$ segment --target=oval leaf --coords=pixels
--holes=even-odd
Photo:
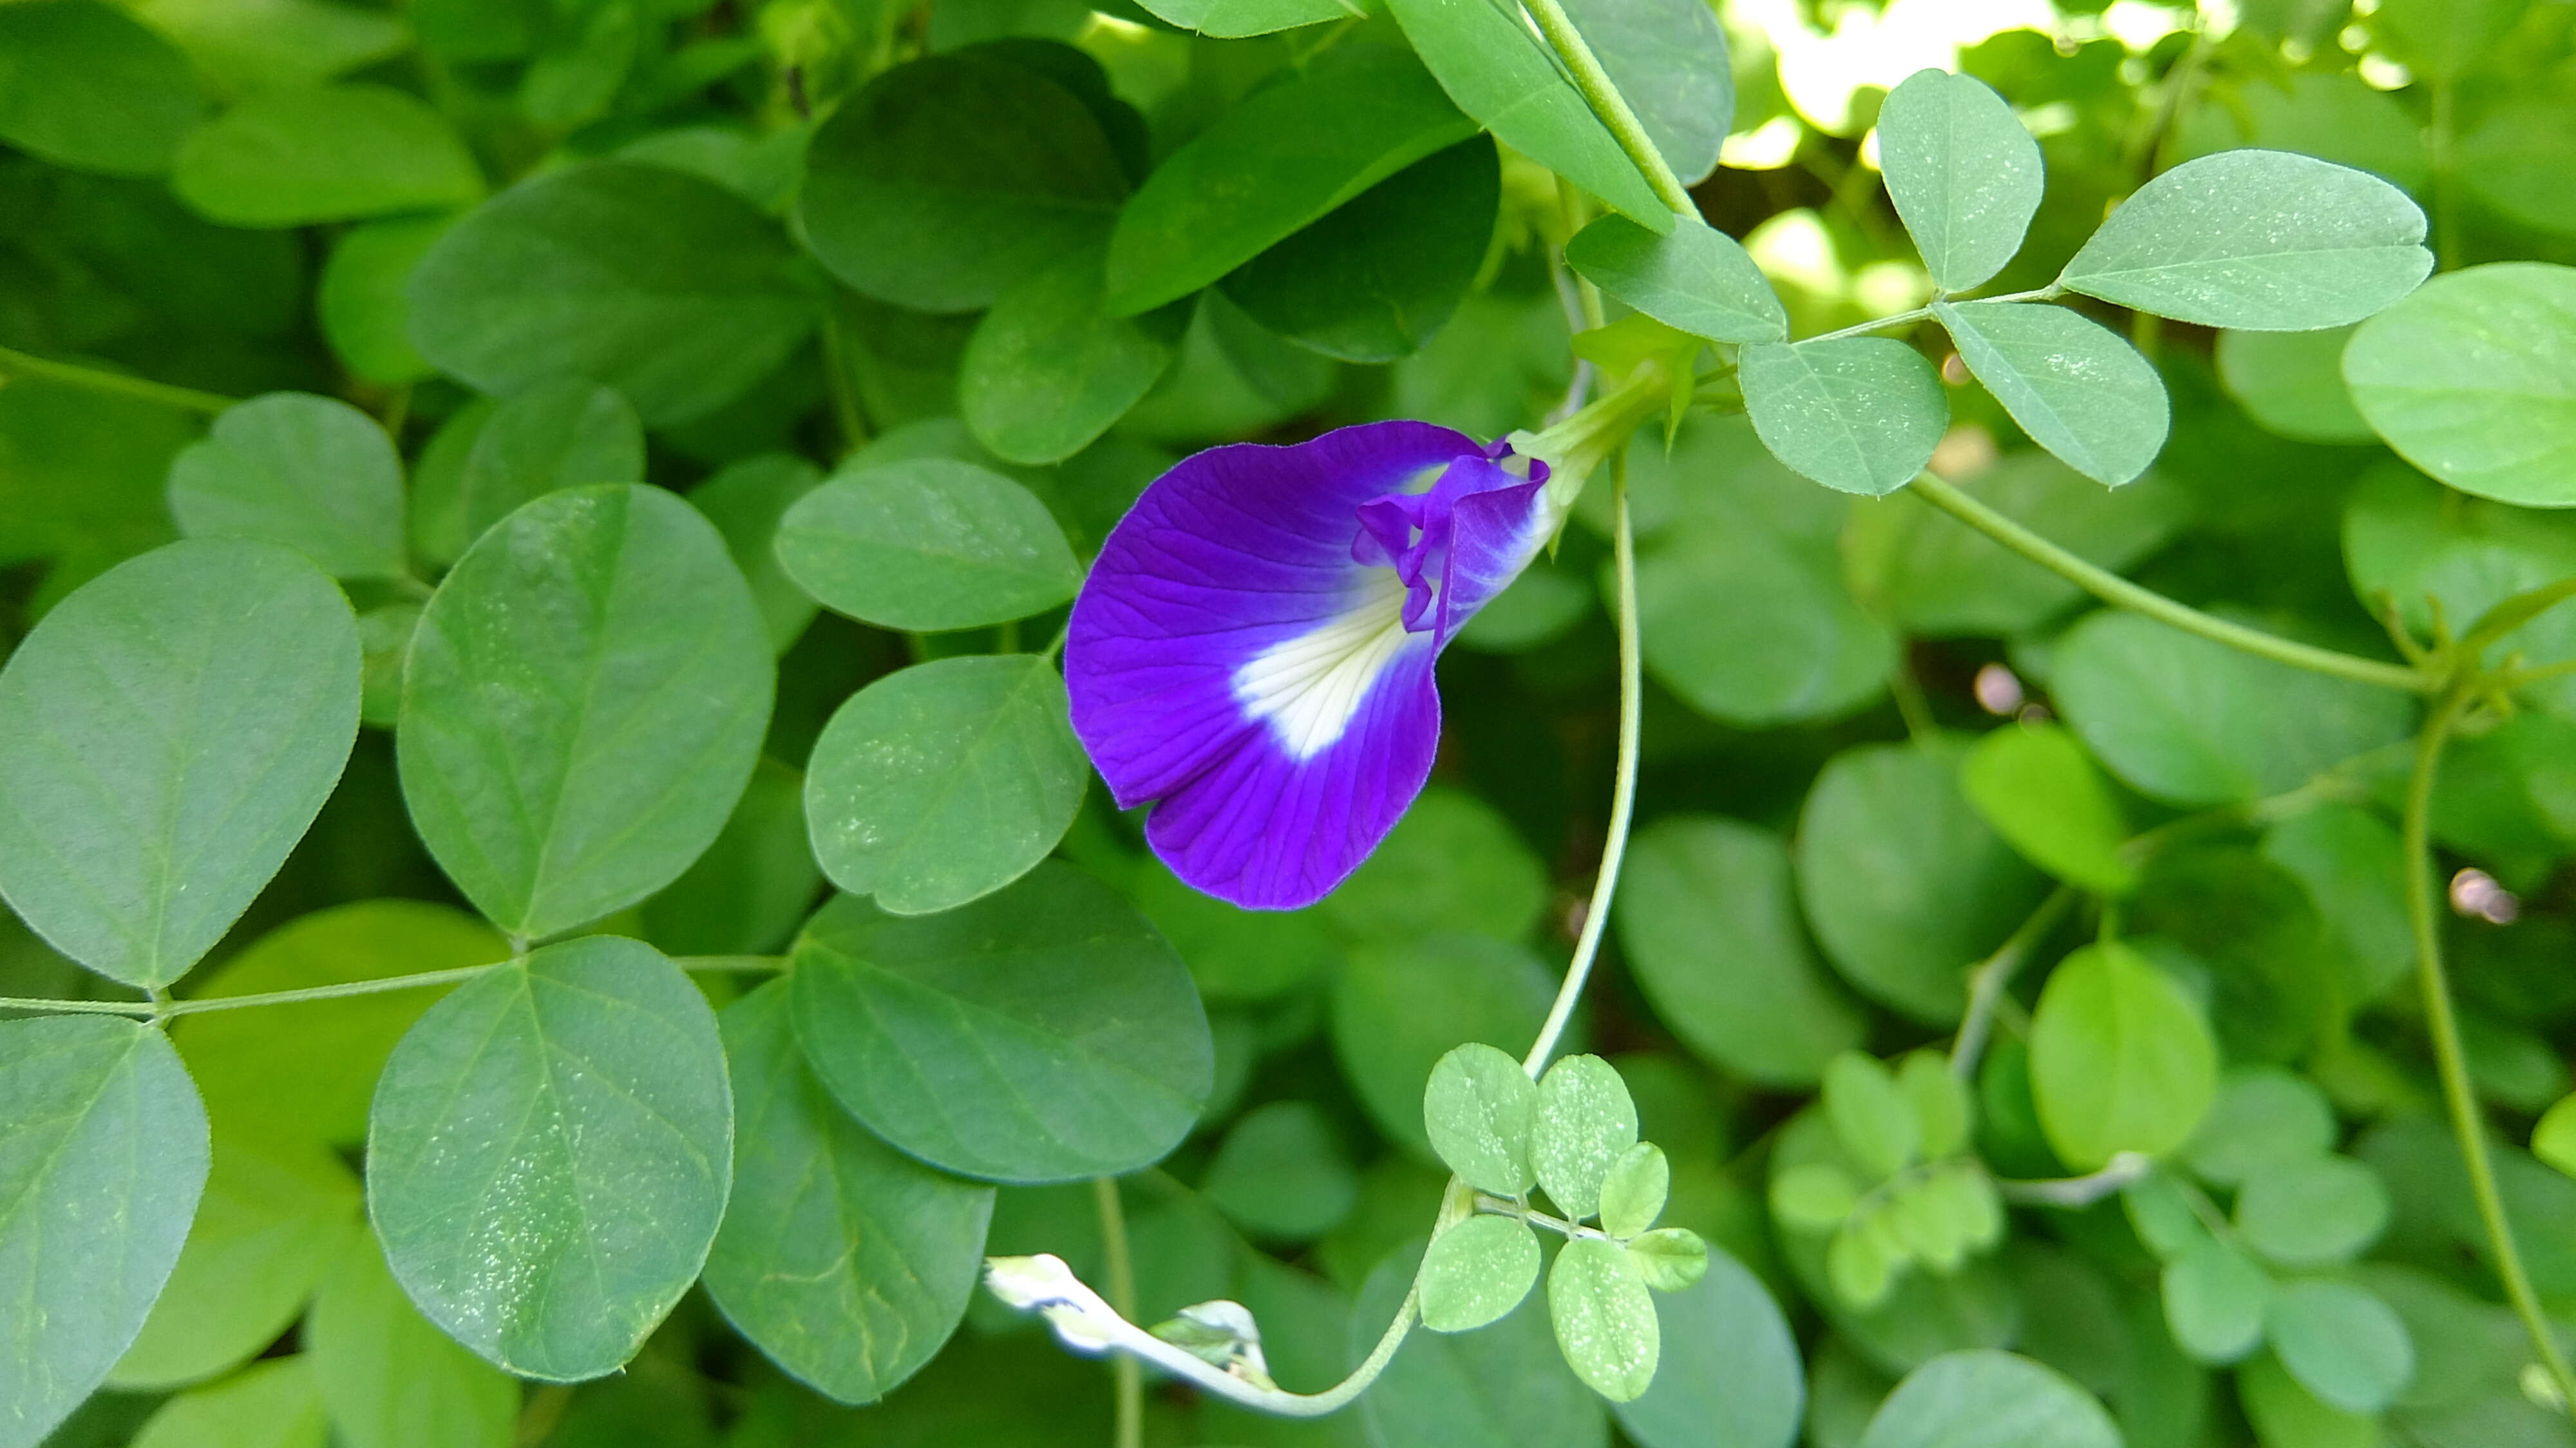
[[[2527,262],[2494,264],[2445,275],[2358,329],[2344,353],[2343,374],[2363,415],[2389,444],[2421,469],[2466,492],[2528,507],[2576,507],[2576,267]]]
[[[1671,1326],[1652,1385],[1638,1398],[1612,1407],[1621,1428],[1643,1448],[1790,1448],[1806,1403],[1806,1385],[1797,1345],[1782,1312],[1761,1280],[1728,1254],[1710,1250],[1705,1274],[1697,1283],[1657,1300],[1659,1323]]]
[[[1004,891],[943,915],[891,916],[854,897],[839,896],[819,913],[795,948],[792,973],[797,1031],[816,1072],[839,1101],[888,1142],[934,1166],[992,1180],[1038,1182],[1123,1173],[1150,1164],[1174,1148],[1194,1123],[1212,1087],[1213,1056],[1206,1020],[1185,968],[1147,922],[1109,889],[1067,865],[1049,862]]]
[[[2217,1048],[2199,1008],[2180,986],[2128,947],[2108,941],[2074,952],[2052,972],[2033,1017],[2030,1041],[2032,1084],[2042,1126],[2059,1157],[2077,1170],[2094,1170],[2125,1150],[2161,1155],[2188,1140],[2216,1096]]]
[[[799,500],[781,520],[776,548],[790,576],[826,607],[877,626],[914,631],[940,631],[985,626],[1028,616],[1072,597],[1083,576],[1060,527],[1033,494],[1016,482],[969,463],[942,458],[920,458],[866,467],[838,475]]]
[[[1613,1403],[1636,1400],[1654,1379],[1660,1354],[1660,1326],[1649,1291],[1620,1246],[1596,1237],[1570,1240],[1558,1253],[1547,1282],[1550,1312],[1560,1349],[1580,1379]]]
[[[1519,1063],[1494,1046],[1469,1042],[1446,1053],[1434,1068],[1425,1090],[1424,1122],[1431,1145],[1442,1161],[1473,1187],[1499,1196],[1518,1197],[1536,1180],[1530,1161],[1530,1137],[1539,1091]]]
[[[2099,1401],[2059,1373],[2027,1358],[1991,1349],[1942,1353],[1909,1373],[1880,1405],[1860,1437],[1860,1448],[1941,1448],[1954,1443],[1974,1443],[1980,1448],[2121,1448],[2123,1437]]]
[[[302,393],[272,393],[231,407],[217,418],[207,439],[189,447],[173,460],[169,481],[171,512],[187,536],[253,538],[294,549],[337,578],[399,577],[406,572],[401,461],[382,426],[346,402]]]
[[[357,624],[339,590],[302,558],[270,543],[194,539],[149,552],[90,581],[44,618],[0,669],[0,895],[58,950],[98,972],[141,988],[178,979],[217,942],[277,871],[337,784],[356,734],[360,681]]]
[[[1777,342],[1788,334],[1786,313],[1764,274],[1734,239],[1695,218],[1680,218],[1669,235],[1661,235],[1621,216],[1611,215],[1594,220],[1565,245],[1566,262],[1617,300],[1685,332],[1723,343]]]
[[[253,94],[190,134],[177,153],[171,184],[182,199],[211,219],[233,226],[282,227],[470,205],[482,196],[483,182],[473,157],[446,118],[424,101],[384,85],[352,84],[285,88]]]
[[[2136,480],[2162,449],[2170,423],[2170,405],[2154,368],[2124,338],[2063,307],[2004,302],[1938,303],[1931,308],[1958,346],[1960,359],[2034,440],[2084,475],[2113,488]]]
[[[2044,192],[2044,168],[2039,145],[1999,94],[1975,77],[1929,69],[1915,73],[1886,96],[1877,119],[1880,165],[1889,195],[1936,283],[1944,291],[1956,293],[1975,288],[1994,276],[2016,253]]]
[[[528,938],[554,934],[640,900],[674,880],[718,835],[750,775],[768,717],[775,674],[759,613],[713,526],[674,495],[653,487],[613,485],[556,491],[523,508],[486,533],[449,574],[421,617],[411,649],[397,739],[402,791],[424,843],[466,896],[503,929]]]
[[[2373,1414],[2388,1406],[2413,1377],[2416,1355],[2404,1323],[2383,1299],[2366,1289],[2340,1280],[2311,1279],[2288,1285],[2273,1297],[2265,1318],[2266,1333],[2284,1368],[2320,1401],[2350,1413]]]
[[[2260,1267],[2236,1248],[2215,1238],[2206,1237],[2164,1267],[2161,1286],[2165,1319],[2177,1344],[2194,1360],[2213,1365],[2233,1363],[2251,1352],[2262,1340],[2264,1312],[2273,1285]]]
[[[639,942],[601,935],[550,946],[470,981],[424,1014],[389,1059],[375,1095],[366,1168],[370,1210],[392,1272],[428,1318],[469,1349],[518,1376],[559,1383],[602,1376],[628,1361],[699,1274],[724,1211],[732,1174],[733,1108],[717,1023],[703,996],[668,959]]]
[[[1455,1333],[1483,1327],[1509,1314],[1526,1296],[1539,1275],[1541,1253],[1534,1229],[1511,1216],[1483,1214],[1468,1217],[1433,1240],[1423,1260],[1420,1283],[1423,1324],[1436,1332]]]
[[[1579,1220],[1599,1214],[1603,1184],[1613,1164],[1637,1141],[1638,1129],[1635,1106],[1617,1070],[1598,1056],[1578,1055],[1559,1059],[1540,1080],[1532,1120],[1530,1158],[1541,1188],[1569,1218]]]
[[[1176,355],[1182,316],[1111,317],[1103,308],[1102,258],[1093,248],[1036,273],[1001,295],[970,338],[959,367],[959,410],[978,441],[1005,460],[1032,465],[1058,462],[1092,443],[1153,387]]]
[[[2120,849],[2130,834],[2118,800],[2073,735],[2053,722],[2010,725],[1988,734],[1968,757],[1962,771],[1962,790],[1991,826],[2031,862],[2070,883],[2100,895],[2123,896],[2136,886],[2137,868]]]
[[[1767,343],[1745,347],[1739,359],[1739,379],[1753,426],[1775,457],[1800,474],[1842,492],[1878,497],[1905,485],[1925,467],[1948,424],[1947,401],[1933,367],[1909,345],[1891,338],[1854,337],[1793,344]]]

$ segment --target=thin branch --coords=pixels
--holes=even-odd
[[[218,394],[161,383],[0,347],[0,374],[37,379],[102,394],[129,397],[182,410],[208,414],[221,413],[240,400]]]
[[[274,992],[167,1000],[122,1001],[0,997],[0,1010],[66,1014],[114,1014],[148,1018],[166,1018],[258,1007],[287,1005],[434,987],[466,981],[513,962],[499,962]],[[783,958],[772,956],[685,956],[672,959],[682,970],[701,973],[771,973],[783,968]]]
[[[2145,615],[2185,632],[2283,664],[2367,684],[2418,694],[2436,692],[2442,683],[2435,675],[2399,665],[2308,645],[2225,621],[2139,586],[2060,547],[1927,471],[1910,483],[1911,492],[2028,559],[2060,574],[2108,603]]]
[[[2053,930],[2074,902],[2077,893],[2070,887],[2060,884],[1989,958],[1972,968],[1968,1002],[1951,1054],[1951,1074],[1962,1080],[1972,1079],[1996,1012],[2014,975],[2041,941]]]
[[[2008,1203],[2080,1209],[2115,1193],[2147,1175],[2154,1163],[2145,1154],[2128,1150],[2115,1154],[2103,1168],[2084,1176],[2036,1180],[1998,1179],[1995,1183],[1999,1195]]]
[[[1650,185],[1659,200],[1683,217],[1697,218],[1698,212],[1683,182],[1669,166],[1558,0],[1523,0],[1545,39],[1565,63],[1579,92]]]
[[[1102,1236],[1111,1303],[1119,1318],[1132,1322],[1136,1311],[1134,1274],[1119,1189],[1113,1177],[1103,1176],[1092,1179]],[[1115,1405],[1114,1448],[1140,1448],[1142,1441],[1142,1376],[1139,1362],[1132,1354],[1119,1354],[1114,1359]]]

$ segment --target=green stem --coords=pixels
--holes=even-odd
[[[837,427],[843,439],[843,457],[860,450],[871,439],[851,374],[847,332],[837,294],[825,299],[821,335],[828,394]]]
[[[2455,685],[2434,706],[2419,735],[2402,821],[2403,850],[2407,863],[2406,902],[2416,950],[2425,1026],[2435,1055],[2439,1080],[2498,1276],[2546,1372],[2559,1391],[2561,1404],[2576,1405],[2576,1381],[2521,1261],[2488,1154],[2484,1125],[2467,1066],[2445,971],[2435,901],[2434,868],[2429,836],[2431,803],[2441,756],[2449,735],[2474,697],[2474,689]]]
[[[42,380],[103,394],[133,398],[182,410],[215,414],[235,405],[238,399],[188,388],[164,384],[0,347],[0,373]]]
[[[1560,1040],[1592,969],[1609,916],[1634,806],[1642,712],[1642,669],[1634,543],[1627,483],[1627,454],[1623,447],[1613,459],[1615,522],[1614,542],[1618,600],[1619,664],[1621,691],[1616,768],[1610,820],[1603,855],[1575,951],[1549,1015],[1524,1060],[1524,1069],[1533,1077],[1540,1075]]]
[[[1922,688],[1905,658],[1900,634],[1899,658],[1889,671],[1888,687],[1909,737],[1914,743],[1925,744],[1939,740],[1941,730]]]
[[[1092,1179],[1101,1229],[1110,1304],[1121,1318],[1133,1322],[1136,1310],[1133,1266],[1119,1189],[1114,1178],[1103,1176]],[[1142,1393],[1141,1364],[1132,1353],[1113,1354],[1116,1398],[1114,1448],[1142,1448]]]
[[[2441,686],[2437,677],[2411,668],[2308,645],[2222,620],[2142,587],[2065,550],[1926,471],[1914,480],[1909,491],[2032,561],[2061,575],[2108,603],[2146,615],[2175,628],[2280,663],[2357,682],[2414,693],[2432,693]]]
[[[505,961],[329,985],[244,995],[132,1001],[0,997],[0,1010],[69,1014],[111,1014],[150,1018],[167,1018],[247,1008],[296,1004],[432,987],[466,981],[510,963]],[[706,973],[774,972],[784,967],[779,956],[689,956],[672,958],[683,970]]]
[[[1680,178],[1671,169],[1558,0],[1525,0],[1526,8],[1553,49],[1565,63],[1578,90],[1664,204],[1685,217],[1697,217],[1697,209]]]
[[[2080,1177],[2033,1180],[1996,1179],[1995,1186],[2003,1200],[2019,1205],[2041,1205],[2076,1209],[2091,1205],[2144,1177],[2153,1168],[2153,1161],[2143,1153],[2128,1151],[2117,1153],[2102,1169]]]
[[[1967,1006],[1951,1052],[1951,1074],[1962,1080],[1972,1079],[1998,1008],[2014,975],[2039,943],[2047,937],[2075,901],[2076,891],[2060,884],[1990,957],[1972,969]]]

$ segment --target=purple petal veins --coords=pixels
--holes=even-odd
[[[1432,663],[1457,630],[1521,571],[1552,534],[1562,511],[1546,497],[1547,466],[1428,423],[1390,422],[1344,428],[1295,446],[1231,445],[1193,455],[1156,480],[1108,538],[1073,609],[1065,659],[1074,728],[1123,809],[1153,801],[1147,840],[1184,881],[1247,908],[1298,908],[1328,894],[1384,837],[1428,780],[1440,728]]]

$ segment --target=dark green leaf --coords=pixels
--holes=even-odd
[[[2217,1048],[2198,1005],[2170,978],[2122,943],[2107,941],[2072,953],[2052,971],[2032,1019],[2030,1042],[2032,1083],[2042,1125],[2059,1157],[2077,1170],[2095,1170],[2124,1150],[2160,1156],[2187,1141],[2211,1107],[2217,1084]]]
[[[1063,682],[1050,661],[1025,654],[943,659],[897,672],[868,686],[837,710],[815,745],[806,785],[806,811],[817,857],[833,883],[896,914],[922,914],[954,908],[1001,888],[1024,874],[1055,847],[1080,805],[1089,770],[1070,728]]]
[[[452,571],[424,613],[412,647],[398,741],[404,795],[423,840],[471,901],[505,929],[525,937],[553,934],[639,900],[674,880],[721,830],[756,760],[774,681],[756,608],[713,527],[674,496],[654,488],[614,485],[555,491],[494,526]],[[487,687],[494,676],[525,681],[506,696]]]
[[[0,139],[63,167],[121,175],[153,175],[167,169],[183,138],[198,122],[206,102],[184,55],[121,7],[92,0],[37,0],[0,10]]]
[[[1548,905],[1545,869],[1501,813],[1476,796],[1437,786],[1426,790],[1375,853],[1319,907],[1324,916],[1354,936],[1371,941],[1395,941],[1443,931],[1472,931],[1514,941],[1526,937]],[[1476,1039],[1512,1040],[1509,1034]]]
[[[468,543],[528,502],[559,489],[603,483],[643,482],[645,470],[645,444],[642,425],[633,408],[612,388],[574,378],[561,378],[537,384],[501,402],[477,430],[458,479],[465,539]]]
[[[1188,1133],[1211,1087],[1212,1055],[1205,1019],[1183,965],[1131,906],[1070,866],[1049,862],[998,894],[941,915],[891,916],[854,897],[838,897],[817,916],[797,946],[792,977],[798,1033],[820,1079],[868,1127],[915,1157],[964,1174],[1008,1181],[1053,1181],[1126,1172],[1159,1160]]]
[[[1927,465],[1948,423],[1947,402],[1932,366],[1906,343],[1887,338],[1858,337],[1793,344],[1767,343],[1745,347],[1738,365],[1747,410],[1762,440],[1781,461],[1804,476],[1842,492],[1878,497],[1905,485]]]
[[[518,1376],[558,1382],[600,1377],[625,1364],[699,1274],[726,1207],[734,1136],[732,1100],[714,1013],[686,976],[656,951],[633,940],[599,935],[550,946],[470,981],[425,1013],[392,1054],[374,1098],[367,1163],[369,1208],[395,1276],[429,1319],[468,1348]]]
[[[356,623],[338,589],[301,557],[268,543],[196,539],[162,548],[101,575],[49,614],[0,669],[0,895],[57,949],[95,970],[139,988],[178,979],[215,944],[279,868],[338,782],[356,732],[360,663]]]
[[[1842,579],[1829,531],[1811,534],[1804,519],[1776,528],[1760,512],[1735,516],[1695,510],[1640,548],[1638,564],[1639,611],[1648,672],[1695,708],[1730,725],[1757,727],[1839,716],[1877,696],[1894,661],[1896,644],[1888,628],[1856,605]],[[1734,481],[1748,495],[1790,479],[1766,462],[1764,473]],[[1702,492],[1726,475],[1687,474]],[[1838,512],[1839,502],[1824,494],[1812,495]]]
[[[774,372],[807,335],[815,317],[807,294],[786,275],[790,251],[776,227],[748,203],[712,182],[664,168],[613,162],[592,162],[534,176],[474,210],[432,246],[411,277],[412,341],[433,365],[484,391],[506,394],[559,375],[579,376],[613,386],[655,427],[693,421],[719,409]]]
[[[2457,166],[2469,189],[2494,209],[2529,226],[2562,234],[2576,231],[2576,202],[2563,184],[2563,160],[2576,146],[2576,105],[2560,97],[2527,94],[2507,98],[2488,113],[2487,119],[2461,141]]]
[[[1567,262],[1613,298],[1683,331],[1724,343],[1776,342],[1787,335],[1787,317],[1765,276],[1734,239],[1694,218],[1681,218],[1670,233],[1662,236],[1623,217],[1612,215],[1595,220],[1566,244]]]
[[[1458,106],[1505,145],[1532,158],[1636,222],[1661,233],[1674,219],[1521,16],[1506,14],[1500,7],[1466,0],[1389,0],[1389,9],[1421,58]]]
[[[1473,138],[1413,163],[1225,276],[1223,293],[1268,330],[1328,356],[1356,362],[1387,362],[1416,353],[1448,322],[1477,276],[1493,243],[1501,175],[1491,140]]]
[[[2371,17],[2374,33],[2395,59],[2428,81],[2450,81],[2462,76],[2504,39],[2528,7],[2530,0],[2384,0]]]
[[[1200,1185],[1208,1200],[1245,1231],[1263,1241],[1303,1243],[1325,1235],[1353,1209],[1358,1193],[1358,1180],[1335,1125],[1312,1101],[1282,1100],[1260,1106],[1242,1116],[1225,1135]]]
[[[2432,268],[2423,212],[2402,191],[2367,173],[2283,151],[2238,150],[2189,161],[2157,177],[2125,200],[2067,266],[2060,282],[2070,289],[2130,307],[2207,326],[2297,332],[2346,324],[2369,316],[2414,290]]]
[[[2100,1403],[2063,1375],[2029,1359],[1989,1349],[1943,1354],[1909,1373],[1879,1408],[1860,1439],[1860,1448],[1945,1448],[1951,1444],[1975,1443],[1981,1448],[2119,1448],[2124,1439]]]
[[[1218,1001],[1266,1000],[1291,992],[1337,968],[1340,954],[1318,911],[1249,912],[1187,886],[1158,861],[1147,861],[1129,890],[1137,905],[1181,955],[1205,997]]]
[[[975,627],[1021,618],[1067,600],[1080,585],[1081,571],[1059,526],[1033,494],[1013,480],[966,462],[927,458],[853,468],[836,475],[793,505],[780,522],[776,552],[789,575],[828,608],[883,627],[927,632]]]
[[[1474,130],[1416,61],[1393,48],[1356,42],[1329,50],[1301,74],[1255,93],[1160,164],[1119,217],[1107,261],[1108,311],[1127,316],[1166,304],[1213,282],[1400,171],[1467,138]]]
[[[816,612],[816,604],[786,574],[775,550],[776,532],[788,508],[822,481],[823,473],[806,459],[783,453],[764,453],[729,465],[690,491],[686,498],[716,525],[734,562],[751,585],[775,652],[783,652],[802,634]]]
[[[33,1448],[98,1385],[134,1340],[182,1250],[208,1169],[207,1120],[184,1068],[159,1029],[103,1015],[0,1022],[0,1298],[11,1303],[0,1338],[0,1445]]]
[[[397,577],[406,572],[401,460],[378,423],[344,402],[302,393],[274,393],[228,408],[214,423],[210,438],[189,447],[173,461],[170,479],[171,510],[188,536],[249,538],[294,548],[336,578]]]
[[[844,1113],[809,1071],[794,1037],[787,981],[770,982],[724,1011],[720,1023],[734,1087],[739,1128],[730,1205],[705,1267],[707,1293],[729,1320],[794,1376],[840,1402],[871,1402],[912,1375],[938,1351],[960,1320],[978,1277],[994,1190],[926,1169],[888,1147]]]
[[[1551,973],[1524,949],[1482,936],[1444,933],[1397,944],[1375,944],[1355,951],[1333,989],[1331,1026],[1334,1048],[1361,1103],[1382,1134],[1428,1158],[1430,1149],[1423,1122],[1426,1084],[1438,1061],[1454,1047],[1470,1041],[1518,1041],[1532,1038],[1545,1016],[1555,987]]]
[[[2375,433],[2358,410],[2341,370],[2341,356],[2354,331],[2350,326],[2307,332],[2222,331],[2214,350],[2220,376],[2230,392],[2265,429],[2295,440],[2323,443],[2371,442]]]
[[[1081,98],[1052,79],[987,54],[930,56],[880,74],[821,126],[809,147],[800,204],[803,229],[816,254],[842,281],[869,295],[923,310],[942,312],[979,309],[1052,260],[1106,237],[1129,185],[1109,138]]]
[[[1055,463],[1091,444],[1152,388],[1176,355],[1183,317],[1163,312],[1140,318],[1112,317],[1103,308],[1102,254],[1088,247],[1038,271],[1004,291],[977,327],[960,362],[959,407],[976,438],[1002,459],[1027,464]]]
[[[1630,968],[1663,1022],[1709,1062],[1769,1085],[1807,1085],[1818,1079],[1827,1060],[1861,1042],[1865,1024],[1860,1010],[1816,962],[1796,913],[1787,849],[1773,834],[1716,817],[1669,817],[1649,826],[1633,840],[1615,906],[1621,946]]]
[[[1888,94],[1877,117],[1880,163],[1889,196],[1917,246],[1936,285],[1950,293],[1971,290],[1993,277],[2015,255],[2043,196],[2044,169],[2039,146],[2000,95],[1976,78],[1933,70],[1918,71]]]
[[[685,873],[639,907],[645,938],[671,955],[741,955],[774,952],[787,942],[809,912],[824,880],[809,845],[802,774],[765,756],[756,765],[743,794],[718,837]]]
[[[1435,1332],[1456,1333],[1484,1327],[1507,1315],[1522,1302],[1537,1279],[1542,1260],[1534,1229],[1508,1215],[1473,1215],[1434,1238],[1424,1257],[1420,1282],[1422,1323]]]
[[[252,95],[189,135],[177,152],[171,185],[180,197],[212,220],[235,226],[283,227],[471,205],[483,195],[483,179],[464,143],[442,114],[410,94],[370,83],[268,91]]]
[[[2255,1066],[2231,1070],[2222,1082],[2211,1111],[2185,1149],[2183,1156],[2196,1174],[2224,1186],[2239,1186],[2266,1168],[2322,1156],[2333,1147],[2336,1131],[2334,1111],[2321,1090],[2305,1078],[2278,1067]]]
[[[1697,0],[1571,0],[1566,10],[1663,159],[1686,184],[1695,185],[1713,173],[1733,120],[1735,105],[1733,78],[1725,31],[1712,7]]]
[[[2135,481],[2162,448],[2169,427],[2169,403],[2154,369],[2124,339],[2067,308],[2004,302],[1936,303],[1932,309],[1958,347],[1961,360],[2031,438],[2086,476],[2113,488]]]
[[[2527,507],[2576,506],[2570,463],[2576,456],[2576,298],[2576,268],[2527,262],[2490,264],[2443,276],[2359,329],[2344,353],[2344,376],[2364,417],[2410,462],[2462,491]]]
[[[1376,1385],[1361,1397],[1355,1409],[1371,1441],[1434,1448],[1606,1448],[1610,1432],[1599,1400],[1569,1371],[1539,1304],[1526,1298],[1519,1308],[1485,1330],[1456,1336],[1419,1332],[1409,1335]],[[1357,1361],[1371,1349],[1412,1286],[1423,1251],[1418,1240],[1393,1252],[1369,1276],[1351,1321],[1348,1361]]]

